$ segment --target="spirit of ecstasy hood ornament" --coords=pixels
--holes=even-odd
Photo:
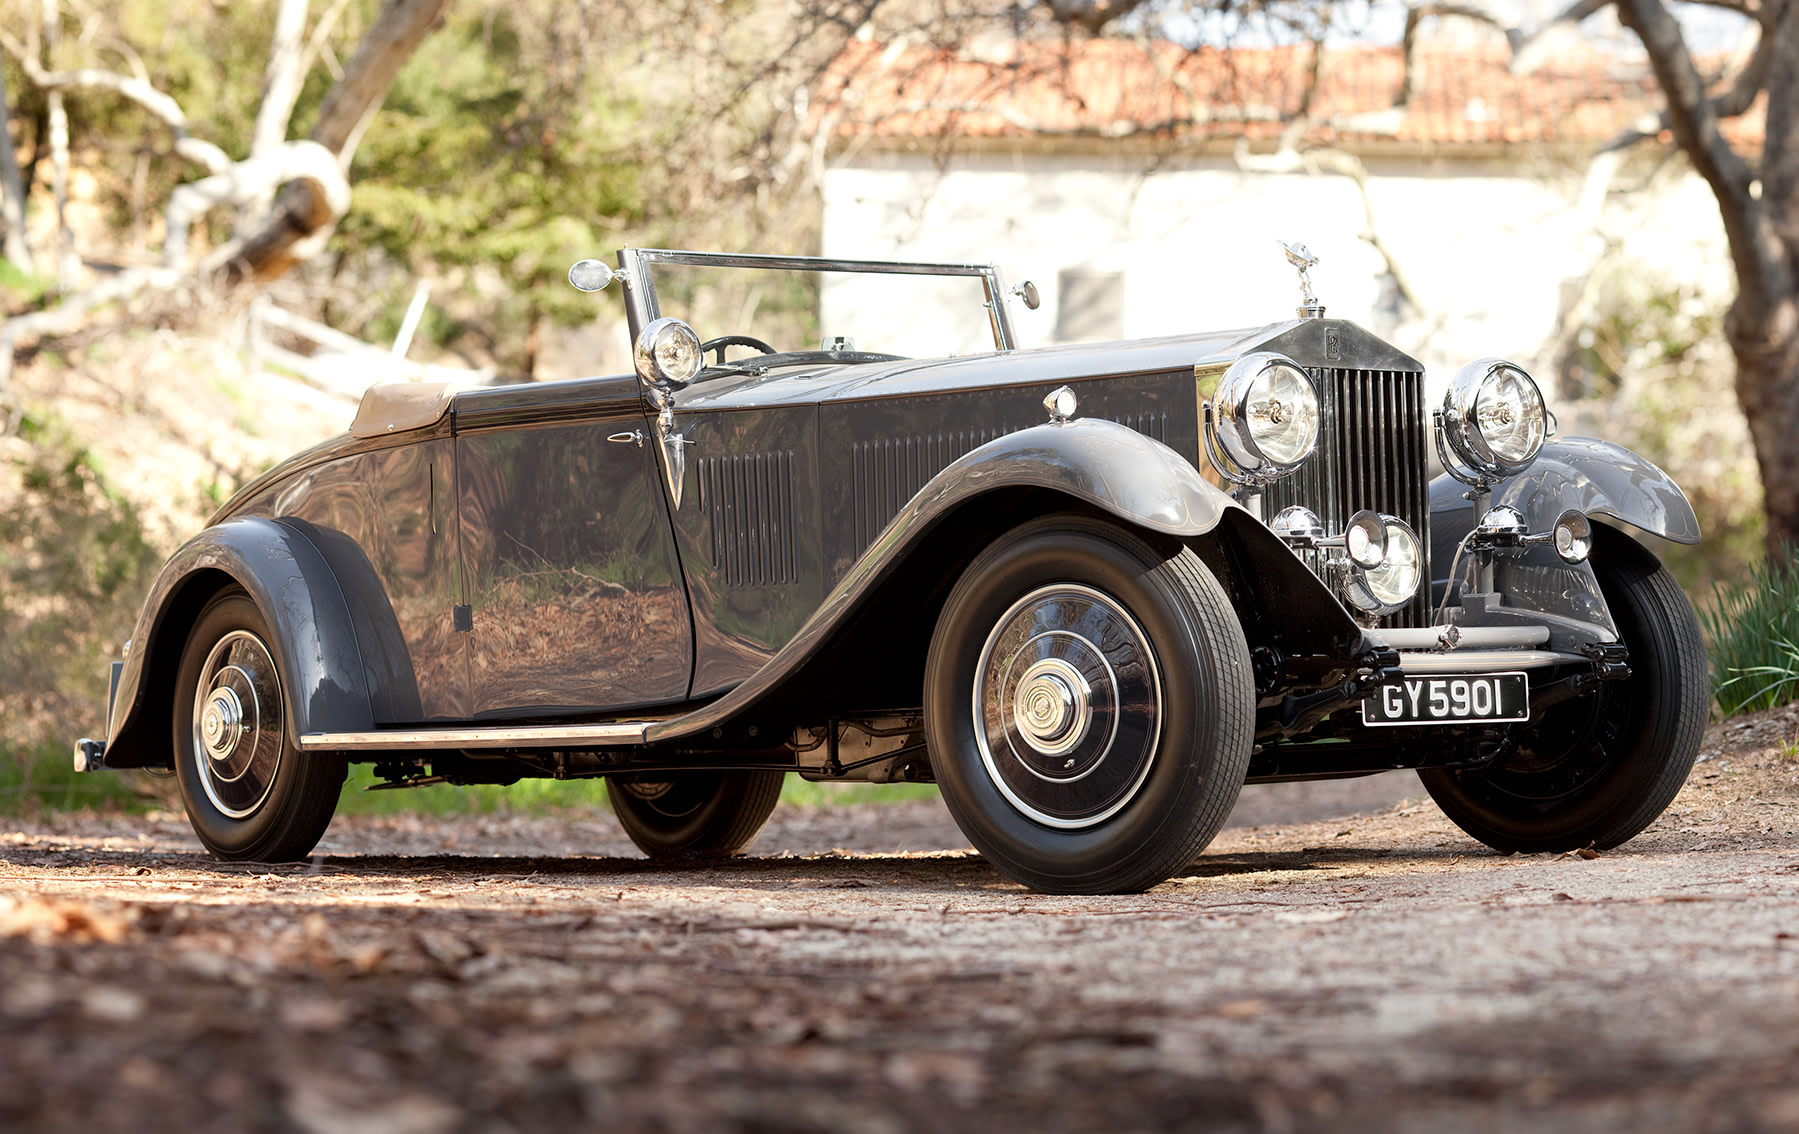
[[[1302,243],[1289,243],[1278,241],[1285,251],[1287,260],[1298,269],[1304,304],[1296,310],[1300,318],[1323,318],[1324,307],[1318,302],[1309,279],[1308,269],[1317,263],[1319,258]]]

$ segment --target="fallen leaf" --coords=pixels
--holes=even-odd
[[[1267,1001],[1258,998],[1232,1001],[1221,1004],[1216,1008],[1216,1014],[1227,1019],[1240,1020],[1254,1018],[1267,1010]]]

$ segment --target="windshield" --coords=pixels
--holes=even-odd
[[[620,255],[628,275],[648,281],[649,287],[633,286],[631,300],[636,329],[659,317],[674,316],[691,325],[704,341],[740,335],[757,341],[729,348],[730,360],[749,359],[766,351],[784,354],[825,350],[906,357],[932,357],[987,352],[1010,345],[1010,326],[1002,311],[997,321],[989,311],[988,294],[1003,294],[996,270],[982,265],[933,265],[824,260],[798,257],[759,257],[653,250],[627,250]]]

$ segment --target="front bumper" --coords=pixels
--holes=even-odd
[[[1551,630],[1546,626],[1457,627],[1453,636],[1445,626],[1365,632],[1365,648],[1370,650],[1391,649],[1399,652],[1399,668],[1408,675],[1468,674],[1535,669],[1591,663],[1592,655],[1550,649]]]

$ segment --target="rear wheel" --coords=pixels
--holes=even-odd
[[[1649,826],[1675,798],[1692,768],[1708,717],[1710,697],[1706,653],[1696,616],[1680,587],[1654,556],[1624,535],[1596,527],[1596,544],[1591,562],[1629,658],[1630,678],[1600,685],[1593,694],[1550,708],[1540,721],[1519,733],[1517,749],[1495,765],[1471,770],[1423,769],[1419,778],[1441,809],[1469,835],[1504,853],[1617,847]]]
[[[1112,524],[1059,515],[1026,525],[1001,538],[964,571],[939,618],[926,664],[925,713],[932,763],[946,803],[969,840],[1005,874],[1037,890],[1066,893],[1130,892],[1151,887],[1190,863],[1222,826],[1243,783],[1252,744],[1255,705],[1249,657],[1240,626],[1218,582],[1189,549],[1163,550]]]
[[[259,609],[244,591],[234,589],[219,594],[202,611],[189,636],[177,674],[173,727],[176,778],[193,828],[207,849],[222,859],[273,862],[305,857],[314,847],[331,820],[348,766],[340,754],[301,754],[288,731],[284,682],[271,645],[274,639]]]
[[[608,778],[608,796],[621,825],[635,844],[653,859],[726,857],[743,851],[753,842],[778,803],[785,773],[768,770],[687,772],[617,775]]]

